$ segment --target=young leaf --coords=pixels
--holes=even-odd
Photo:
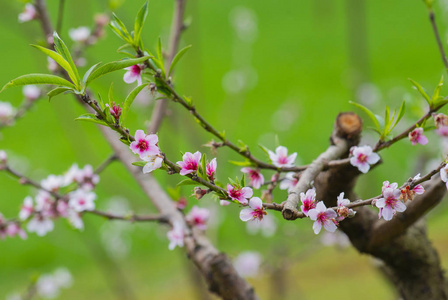
[[[157,60],[155,60],[155,62],[162,71],[163,75],[165,73],[164,62],[162,48],[162,44],[160,36],[157,43],[157,47],[156,51],[157,55]]]
[[[443,86],[443,74],[439,82],[439,83],[435,89],[432,97],[432,101],[434,102],[438,100],[442,86]]]
[[[190,179],[186,179],[184,180],[183,180],[177,184],[177,186],[192,185],[199,185],[201,184],[197,182]]]
[[[48,98],[49,96],[49,101],[54,97],[60,94],[65,92],[73,90],[71,88],[63,87],[58,87],[54,89],[53,89],[47,93]]]
[[[58,36],[57,32],[54,32],[53,35],[55,49],[68,63],[70,65],[74,75],[76,79],[74,83],[77,88],[79,88],[80,78],[75,64],[67,47],[60,37]]]
[[[392,130],[399,122],[403,116],[405,112],[406,108],[404,99],[403,101],[398,112],[397,118],[394,124],[391,129]]]
[[[83,78],[83,85],[85,86],[88,79],[91,73],[98,68],[101,63],[98,63],[94,65],[90,68],[89,69],[84,75]]]
[[[141,42],[141,33],[143,26],[144,23],[148,13],[148,1],[146,1],[142,8],[139,11],[135,20],[134,29],[134,43],[135,45],[140,47],[142,43]]]
[[[130,59],[124,59],[124,60],[107,63],[97,68],[91,73],[86,82],[86,86],[91,82],[96,79],[105,75],[112,72],[141,63],[149,58],[149,56],[143,56],[145,57]]]
[[[30,45],[41,51],[45,54],[52,59],[66,71],[72,81],[72,82],[76,82],[77,80],[76,76],[72,68],[68,62],[58,53],[49,49],[36,45]]]
[[[169,77],[171,73],[176,65],[183,56],[191,47],[191,45],[189,45],[180,50],[176,55],[171,63],[168,74]]]
[[[122,21],[113,13],[112,14],[113,19],[110,23],[110,26],[113,31],[126,42],[130,44],[134,43],[133,42],[131,35],[128,32],[126,27]]]
[[[121,122],[124,122],[126,118],[128,112],[134,100],[141,90],[147,86],[146,84],[141,84],[143,85],[138,86],[129,93],[124,102],[123,105],[122,109]]]
[[[349,103],[359,108],[365,112],[373,122],[377,130],[380,131],[381,129],[381,127],[379,121],[373,112],[371,111],[366,107],[358,103],[357,103],[350,101],[349,102]]]
[[[245,174],[243,173],[242,177],[240,182],[242,187],[245,187]]]
[[[108,126],[109,125],[102,120],[100,120],[93,114],[84,114],[75,119],[75,120],[86,121],[95,123],[100,124],[106,126]]]
[[[207,178],[206,171],[206,154],[204,154],[206,153],[202,154],[201,161],[201,165],[203,175],[204,173],[205,178]]]
[[[5,85],[0,92],[0,93],[4,90],[11,87],[26,85],[37,84],[43,84],[56,85],[68,87],[71,89],[76,89],[74,85],[70,82],[60,77],[54,75],[42,74],[27,74],[29,75],[24,75],[12,80]]]
[[[241,162],[237,161],[229,161],[229,163],[233,164],[233,165],[245,167],[248,166],[252,166],[252,163],[249,161],[245,161]]]
[[[138,162],[133,162],[132,165],[142,167],[143,167],[148,163],[145,161],[136,161]]]
[[[429,105],[431,106],[432,102],[431,98],[429,97],[425,91],[422,86],[415,81],[411,79],[409,79],[414,86],[420,94],[421,94],[428,104]]]

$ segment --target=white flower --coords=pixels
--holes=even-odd
[[[162,167],[163,159],[160,155],[146,155],[141,158],[148,163],[143,167],[143,173],[146,174],[151,172]]]
[[[12,105],[8,102],[0,102],[0,123],[8,123],[13,117],[15,113],[15,110]]]
[[[27,230],[30,232],[34,232],[39,236],[43,236],[50,232],[54,229],[54,224],[52,220],[43,216],[39,214],[34,216],[34,218],[29,221],[27,225]]]
[[[93,210],[95,206],[94,200],[96,199],[96,194],[82,189],[79,189],[69,194],[70,198],[69,203],[69,207],[78,212]]]
[[[36,18],[37,14],[37,12],[33,4],[29,3],[27,3],[23,12],[18,15],[18,19],[19,23],[22,23],[30,21]]]
[[[275,153],[269,150],[268,152],[271,160],[274,165],[278,167],[290,167],[294,166],[294,163],[297,156],[296,152],[288,156],[288,150],[285,146],[280,146],[276,148]]]
[[[254,277],[258,274],[261,262],[262,262],[262,257],[259,252],[249,251],[245,251],[247,252],[243,252],[235,258],[234,263],[233,263],[236,270],[240,276],[245,277]]]
[[[184,230],[182,224],[180,223],[175,222],[173,225],[172,229],[167,233],[167,236],[170,242],[169,247],[170,250],[173,250],[176,246],[181,247],[185,246],[184,245]]]
[[[29,100],[29,101],[33,101],[39,98],[41,94],[41,91],[37,86],[33,85],[27,85],[23,87],[22,91],[25,98]]]
[[[83,27],[73,28],[69,30],[69,35],[72,40],[76,42],[77,42],[81,43],[86,42],[90,35],[90,30],[88,27],[82,26]]]
[[[371,147],[369,146],[365,146],[359,147],[355,146],[354,148],[353,146],[351,152],[352,156],[350,162],[352,165],[358,168],[360,172],[365,173],[369,172],[370,166],[371,165],[375,164],[380,160],[380,156],[377,153],[373,152]]]

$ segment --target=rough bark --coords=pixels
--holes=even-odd
[[[438,255],[427,236],[422,215],[439,202],[447,190],[442,188],[439,179],[433,179],[427,187],[427,192],[410,203],[407,211],[396,216],[392,221],[388,222],[378,220],[377,211],[367,207],[356,208],[357,213],[355,217],[341,222],[340,227],[349,237],[353,245],[359,252],[369,254],[382,261],[389,277],[394,284],[403,299],[426,299],[431,300],[448,299],[443,272]],[[328,170],[320,174],[316,179],[317,198],[323,200],[327,206],[336,206],[337,196],[343,191],[350,200],[358,199],[353,192],[353,187],[359,172],[350,165]]]

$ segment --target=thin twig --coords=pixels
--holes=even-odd
[[[435,14],[433,10],[431,8],[429,11],[429,17],[432,27],[436,40],[439,50],[442,60],[446,70],[448,71],[448,62],[444,49],[443,44],[440,37],[439,31],[437,25],[435,21]]]
[[[61,32],[62,26],[63,21],[64,9],[65,0],[59,0],[58,16],[56,30],[58,33]]]
[[[108,158],[95,169],[94,173],[97,174],[101,173],[102,172],[112,163],[118,159],[118,158],[115,154],[111,154]]]

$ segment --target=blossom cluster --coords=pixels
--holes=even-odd
[[[73,283],[73,278],[70,272],[65,268],[61,268],[56,269],[53,273],[48,273],[40,275],[37,280],[34,286],[35,293],[39,298],[46,299],[54,299],[58,297],[61,293],[61,289],[65,288],[70,288]],[[5,299],[10,300],[17,300],[28,299],[28,298],[15,293],[10,295]]]
[[[81,216],[82,212],[95,209],[95,204],[96,194],[92,191],[99,182],[99,176],[94,173],[93,169],[89,164],[80,169],[75,163],[64,175],[50,175],[40,182],[41,188],[34,197],[28,196],[24,199],[20,209],[17,221],[6,221],[1,215],[0,222],[0,238],[7,236],[13,237],[17,235],[24,239],[26,235],[25,231],[21,228],[22,224],[26,222],[26,228],[28,232],[33,232],[42,237],[54,229],[54,220],[58,218],[66,218],[74,228],[82,230],[84,226]],[[4,151],[0,151],[1,164],[6,164],[7,157]],[[68,193],[60,195],[62,189]]]
[[[152,134],[146,135],[143,130],[137,130],[134,137],[136,139],[130,144],[130,148],[133,153],[138,154],[141,159],[146,162],[143,168],[143,173],[149,173],[157,169],[162,167],[163,157],[158,146],[158,137],[156,134]]]

